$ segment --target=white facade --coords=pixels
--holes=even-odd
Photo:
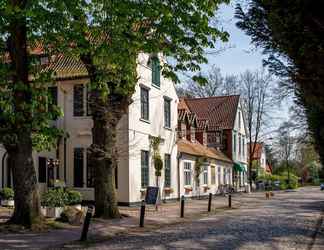
[[[244,115],[244,111],[240,101],[238,105],[233,131],[232,129],[232,160],[241,164],[245,168],[245,172],[241,173],[240,177],[240,181],[241,185],[243,185],[247,184],[247,176],[246,174],[248,170],[247,167],[248,154],[247,141],[247,129],[245,124]]]
[[[208,195],[209,193],[216,194],[219,186],[228,184],[233,185],[232,172],[232,163],[229,163],[213,159],[209,159],[204,166],[199,178],[199,186],[195,179],[195,170],[194,172],[197,157],[184,153],[180,155],[179,161],[180,183],[180,196],[184,195],[186,197],[196,197],[202,195]],[[190,173],[190,183],[188,183],[188,179],[187,177]]]
[[[177,123],[177,109],[178,99],[173,82],[160,76],[160,86],[156,86],[152,85],[152,70],[148,65],[149,55],[141,54],[138,59],[138,72],[139,80],[136,86],[136,90],[132,98],[133,102],[129,107],[128,115],[124,115],[119,124],[118,131],[119,160],[118,165],[118,185],[117,192],[119,202],[127,204],[141,201],[143,193],[141,190],[141,150],[149,151],[150,158],[149,171],[149,185],[155,185],[154,167],[152,161],[152,150],[150,147],[150,136],[161,137],[163,141],[160,146],[160,154],[164,160],[165,154],[170,155],[171,169],[171,186],[174,192],[167,197],[175,198],[177,194],[177,171],[176,173],[177,161],[176,131]],[[56,178],[66,182],[66,185],[80,191],[83,195],[83,200],[92,200],[94,197],[94,191],[92,187],[87,187],[88,176],[87,167],[87,157],[86,150],[92,143],[92,132],[93,122],[90,116],[85,115],[79,116],[75,116],[73,111],[74,85],[83,83],[85,87],[89,79],[83,78],[81,79],[57,81],[57,102],[64,112],[64,116],[55,122],[57,126],[67,132],[69,136],[64,141],[62,138],[58,151],[35,153],[34,160],[37,176],[39,179],[39,157],[53,158],[54,159],[58,157],[60,161],[59,173],[55,170],[54,174]],[[145,120],[141,119],[141,87],[148,89],[149,95],[149,119]],[[78,176],[83,180],[79,183],[79,187],[75,187],[75,163],[74,152],[76,148],[81,149],[83,165],[82,169],[78,169]],[[170,100],[171,118],[169,127],[164,127],[164,100]],[[6,180],[8,175],[7,170],[7,163],[5,163],[0,172],[0,187],[9,185]],[[160,185],[162,191],[164,184],[164,170],[160,179]],[[47,183],[40,183],[41,192],[47,188]],[[87,105],[86,100],[86,86],[84,89],[84,109]],[[0,160],[2,159],[5,151],[0,148]],[[1,173],[4,172],[3,178]]]

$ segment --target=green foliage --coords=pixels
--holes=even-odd
[[[322,164],[324,163],[324,129],[322,125],[324,120],[324,89],[323,85],[324,71],[324,53],[323,46],[324,48],[323,30],[324,22],[322,16],[322,1],[294,0],[250,0],[246,10],[238,5],[236,11],[236,17],[240,20],[237,24],[245,33],[251,37],[252,41],[255,45],[264,49],[264,53],[269,55],[265,63],[269,66],[271,71],[276,73],[282,79],[281,84],[283,96],[293,93],[296,98],[296,104],[303,106],[307,119],[308,127],[315,141],[316,149],[320,156]]]
[[[163,160],[162,160],[160,155],[156,155],[154,158],[154,164],[155,172],[155,176],[156,176],[160,177],[162,173],[161,170],[162,172],[163,166]]]
[[[42,195],[41,200],[41,202],[42,206],[53,207],[64,207],[67,201],[67,194],[64,190],[63,188],[57,188],[53,189],[50,189]]]
[[[64,204],[69,205],[74,205],[81,204],[82,200],[82,196],[80,192],[73,190],[68,189],[66,192],[67,197],[66,198],[66,203]]]
[[[273,182],[278,181],[280,181],[280,188],[281,190],[290,189],[296,189],[298,186],[298,178],[296,175],[292,174],[290,174],[290,179],[289,183],[291,184],[288,184],[288,174],[287,172],[283,172],[279,175],[274,175],[266,174],[258,176],[257,179],[259,181],[266,181],[272,183],[272,187],[274,185]]]
[[[80,192],[72,190],[65,190],[62,188],[52,188],[54,189],[50,189],[42,195],[41,200],[41,202],[42,206],[53,207],[63,207],[67,205],[71,205],[80,204],[82,200],[82,196],[81,196]]]
[[[195,179],[199,186],[199,178],[203,170],[204,163],[208,160],[204,157],[199,157],[197,158],[196,158],[194,170],[195,174]]]
[[[3,199],[8,200],[12,200],[14,197],[14,190],[11,188],[6,187],[2,189],[0,193],[0,195]]]

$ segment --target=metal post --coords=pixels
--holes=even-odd
[[[180,217],[183,218],[184,216],[184,204],[185,198],[183,194],[181,197],[181,212]]]
[[[80,241],[83,241],[87,240],[87,234],[89,229],[90,221],[92,217],[93,209],[94,209],[92,205],[90,205],[89,207],[88,205],[87,213],[84,221],[83,228],[81,236]]]
[[[232,198],[231,194],[229,194],[228,199],[228,207],[231,208],[232,206]]]
[[[142,200],[140,212],[140,227],[144,227],[144,223],[145,211],[145,202],[146,201]]]
[[[208,212],[212,211],[211,210],[212,197],[212,193],[209,193],[208,207]]]

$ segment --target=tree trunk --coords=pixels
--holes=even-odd
[[[13,164],[12,168],[13,174],[13,185],[15,196],[14,195],[15,206],[13,215],[10,221],[11,223],[25,225],[23,226],[31,227],[33,223],[38,223],[41,218],[40,205],[40,201],[36,173],[33,162],[32,153],[32,143],[30,134],[26,133],[21,135],[18,139],[19,143],[13,151],[9,149],[8,154],[11,160],[13,158]]]
[[[16,115],[15,128],[15,134],[11,136],[16,139],[14,145],[9,146],[4,143],[10,159],[13,159],[13,185],[15,193],[15,207],[13,215],[10,222],[23,225],[29,227],[35,222],[40,222],[36,219],[41,218],[39,197],[36,174],[33,162],[32,153],[31,127],[33,115],[30,107],[32,103],[32,91],[28,77],[28,70],[29,66],[27,52],[27,33],[26,16],[18,14],[12,19],[9,26],[10,34],[8,42],[12,73],[12,81],[14,85],[22,85],[14,89],[14,106]],[[26,0],[11,0],[10,2],[13,9],[25,10],[27,2]]]
[[[102,217],[107,219],[112,218],[120,218],[120,214],[118,208],[118,203],[116,191],[115,186],[115,169],[117,166],[116,137],[117,135],[117,124],[108,122],[110,120],[94,120],[93,135],[93,144],[95,148],[94,155],[90,158],[94,159],[95,167],[95,217]]]

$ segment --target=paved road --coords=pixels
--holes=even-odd
[[[316,188],[302,188],[295,192],[286,192],[278,194],[271,200],[266,200],[258,194],[251,194],[250,198],[245,198],[241,208],[223,212],[191,222],[168,226],[148,232],[139,232],[118,236],[106,241],[91,247],[91,249],[154,249],[158,250],[171,249],[219,249],[223,250],[232,249],[253,249],[258,250],[269,249],[273,250],[282,249],[315,249],[314,238],[317,230],[320,226],[321,219],[323,215],[324,203],[324,193],[322,193]],[[324,244],[319,246],[317,243],[316,249],[324,249]],[[317,237],[324,237],[323,232],[318,232]]]

